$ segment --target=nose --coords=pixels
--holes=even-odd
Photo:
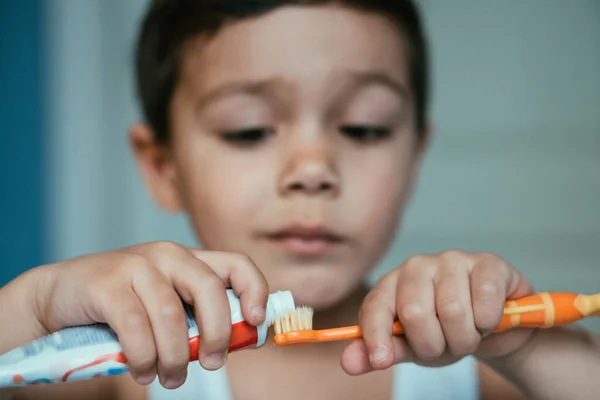
[[[304,149],[304,150],[296,152],[287,161],[280,178],[279,189],[281,195],[286,196],[297,194],[312,195],[310,196],[319,195],[334,197],[339,193],[340,180],[332,160],[322,149]]]

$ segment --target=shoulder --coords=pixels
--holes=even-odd
[[[479,373],[477,360],[473,357],[466,357],[456,363],[442,367],[425,367],[410,363],[396,365],[394,375],[394,400],[421,400],[436,399],[443,400],[447,399],[476,400],[480,398],[479,387]]]

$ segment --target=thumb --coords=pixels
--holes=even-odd
[[[340,363],[342,368],[348,375],[355,376],[364,374],[374,370],[369,361],[369,352],[365,343],[361,338],[353,342],[346,347],[342,353]],[[394,355],[393,365],[404,362],[412,362],[414,359],[414,355],[404,336],[392,336],[391,339]]]

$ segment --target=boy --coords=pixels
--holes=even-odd
[[[204,250],[186,248],[173,243],[151,243],[34,268],[0,290],[0,353],[60,328],[99,321],[109,323],[118,334],[132,371],[131,376],[24,390],[23,398],[47,397],[53,391],[58,398],[180,398],[190,392],[190,398],[284,399],[475,399],[478,395],[476,356],[486,380],[480,389],[485,398],[521,398],[511,386],[490,371],[489,366],[532,398],[592,399],[600,392],[600,340],[592,333],[572,328],[512,331],[489,335],[500,319],[505,298],[517,298],[534,292],[526,278],[500,258],[490,254],[470,254],[457,251],[412,258],[383,277],[372,290],[365,288],[364,279],[389,246],[415,179],[430,134],[427,119],[428,68],[426,46],[416,10],[409,1],[251,1],[155,0],[144,22],[138,46],[137,75],[146,122],[131,128],[131,140],[145,181],[158,203],[168,212],[186,211]],[[262,323],[267,292],[290,289],[297,303],[316,308],[316,328],[361,323],[365,340],[292,348],[265,347],[226,356],[230,328],[229,311],[223,288],[229,284],[241,297],[245,317],[253,324]],[[200,364],[188,366],[187,330],[179,297],[195,306],[202,337]],[[390,327],[397,316],[407,331],[403,337],[390,337]]]

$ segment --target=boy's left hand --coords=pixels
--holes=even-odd
[[[486,358],[501,357],[512,353],[521,348],[531,335],[533,329],[516,329],[490,335],[500,322],[506,299],[514,299],[533,294],[533,287],[522,274],[504,260],[489,253],[468,253],[456,251],[450,251],[435,255],[414,256],[402,265],[383,276],[365,299],[360,310],[360,324],[364,338],[351,344],[343,352],[341,363],[345,371],[353,376],[377,369],[384,369],[400,362],[410,362],[430,366],[441,366],[451,364],[468,355],[474,354]],[[405,331],[404,335],[391,336],[392,324],[398,318]]]

